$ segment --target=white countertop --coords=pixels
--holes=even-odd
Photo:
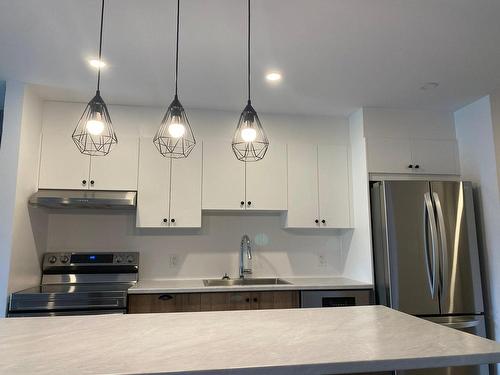
[[[280,279],[284,279],[292,284],[266,285],[225,286],[216,286],[204,287],[202,279],[188,279],[184,280],[178,279],[152,280],[141,280],[134,286],[129,289],[129,294],[171,293],[210,292],[239,291],[289,290],[317,290],[340,289],[372,289],[374,285],[340,277],[326,277],[322,278],[316,277],[284,277]]]
[[[183,313],[84,316],[0,319],[0,373],[9,374],[180,374],[322,374],[331,374],[416,368],[438,367],[500,362],[500,344],[495,342],[448,328],[381,306],[278,310],[261,310]]]

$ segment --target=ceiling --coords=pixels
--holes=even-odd
[[[258,111],[275,113],[344,115],[361,106],[454,110],[500,86],[500,0],[253,0],[252,5],[252,51],[253,103]],[[15,79],[50,87],[42,90],[45,97],[63,100],[89,100],[93,93],[96,73],[86,61],[97,55],[100,0],[0,0],[0,79]],[[103,50],[103,58],[108,64],[102,75],[102,95],[108,102],[117,104],[166,105],[172,100],[173,86],[175,26],[175,0],[107,0],[106,5]],[[187,107],[242,110],[246,99],[246,2],[242,0],[182,0],[181,5],[181,29],[179,95],[182,103]],[[283,72],[283,82],[271,86],[263,77],[271,68]],[[430,81],[440,83],[434,90],[420,90],[421,86]]]

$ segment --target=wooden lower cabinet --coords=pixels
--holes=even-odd
[[[158,313],[181,312],[204,311],[220,311],[262,309],[274,309],[299,308],[299,291],[265,291],[263,292],[217,292],[195,293],[163,294],[132,294],[128,296],[128,313]]]

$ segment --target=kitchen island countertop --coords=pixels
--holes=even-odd
[[[226,286],[215,286],[205,287],[202,279],[177,279],[141,280],[134,286],[129,289],[129,294],[177,293],[214,292],[239,291],[294,290],[330,290],[353,289],[372,289],[374,285],[342,277],[283,277],[281,278],[291,284],[264,285]]]
[[[18,374],[196,374],[334,374],[491,363],[500,361],[500,344],[489,340],[448,328],[381,306],[279,310],[265,310],[156,314],[110,315],[0,319],[0,373]]]

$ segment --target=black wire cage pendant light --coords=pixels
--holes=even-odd
[[[236,130],[232,142],[232,148],[235,155],[238,160],[246,162],[258,161],[264,158],[269,146],[269,142],[266,135],[256,111],[251,104],[250,51],[250,19],[250,0],[248,0],[248,44],[247,48],[248,58],[248,101],[240,116]]]
[[[154,137],[153,142],[158,150],[164,157],[175,158],[186,158],[195,147],[196,141],[191,127],[185,111],[178,98],[178,62],[179,48],[180,0],[177,0],[177,18],[176,39],[175,72],[175,93],[173,101],[170,104],[158,130]]]
[[[112,145],[119,143],[113,128],[112,122],[106,105],[100,94],[101,59],[102,51],[102,44],[103,24],[105,0],[102,0],[100,26],[99,59],[96,94],[87,105],[72,135],[72,138],[81,153],[92,156],[102,156],[106,155],[110,152]]]

